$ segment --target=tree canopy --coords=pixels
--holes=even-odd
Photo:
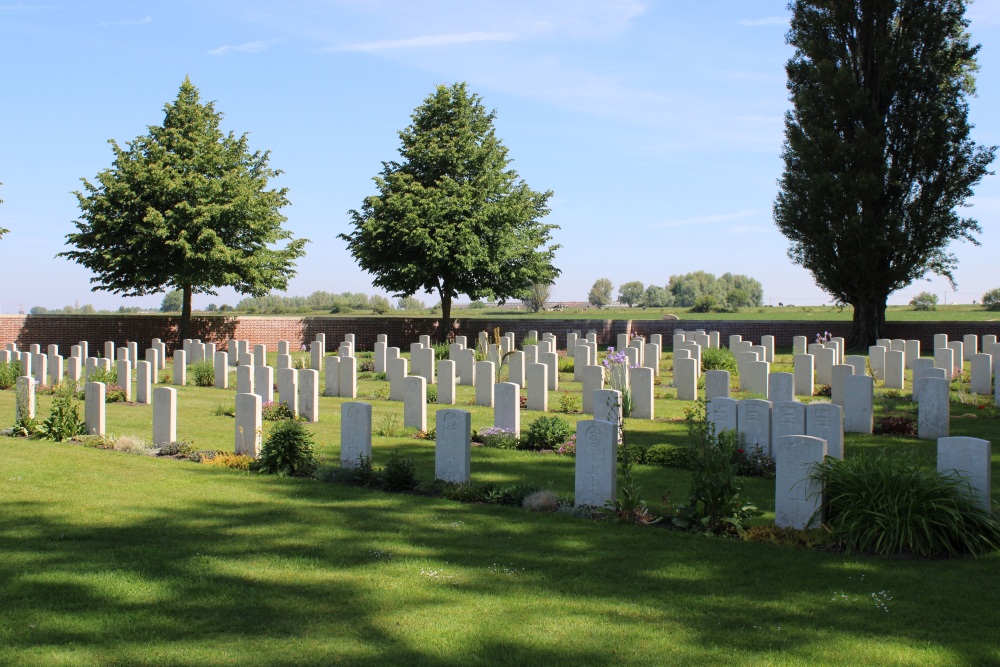
[[[619,302],[627,304],[630,308],[641,301],[645,291],[645,287],[641,281],[631,281],[620,285],[618,291],[618,298]]]
[[[611,304],[613,297],[613,285],[609,278],[601,278],[596,280],[588,294],[588,299],[589,303],[595,306],[605,306]]]
[[[268,167],[269,152],[249,151],[247,135],[224,134],[219,128],[221,116],[212,102],[203,103],[195,86],[186,77],[174,102],[166,104],[163,126],[149,126],[147,132],[122,147],[110,139],[115,158],[111,168],[99,172],[96,185],[83,178],[84,192],[75,192],[82,214],[76,225],[78,232],[67,235],[67,243],[76,249],[59,253],[94,271],[94,290],[106,290],[132,297],[176,289],[182,292],[181,338],[189,328],[192,293],[215,294],[214,288],[228,286],[243,294],[258,296],[286,288],[297,258],[304,254],[305,239],[290,240],[292,234],[281,226],[286,219],[279,211],[288,204],[286,189],[268,189],[268,180],[282,173]],[[283,248],[274,246],[287,240]]]
[[[496,111],[486,111],[479,96],[468,91],[465,82],[439,87],[412,113],[412,123],[400,133],[400,161],[384,162],[382,172],[374,178],[378,194],[365,198],[360,210],[349,211],[355,229],[341,236],[361,268],[376,277],[372,283],[404,298],[420,291],[439,294],[442,311],[442,338],[450,325],[452,300],[463,293],[473,300],[526,299],[534,282],[551,283],[560,272],[551,264],[559,245],[548,245],[554,225],[541,223],[552,191],[535,192],[509,167],[508,150],[496,136],[493,124]]]
[[[789,258],[809,270],[817,284],[842,303],[854,306],[854,323],[847,343],[853,347],[867,346],[882,336],[888,296],[931,271],[951,280],[956,258],[946,250],[951,240],[964,239],[976,244],[977,221],[957,214],[993,162],[996,148],[977,146],[970,138],[967,97],[974,93],[977,46],[971,45],[963,0],[794,0],[788,42],[796,50],[786,66],[792,109],[785,117],[784,169],[774,209],[776,225],[790,241]]]

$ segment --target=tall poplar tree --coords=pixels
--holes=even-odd
[[[496,136],[493,124],[496,112],[486,110],[479,96],[468,91],[465,82],[439,87],[412,113],[412,123],[400,133],[400,161],[384,162],[380,175],[374,178],[378,194],[365,198],[360,210],[349,211],[355,229],[348,234],[339,234],[362,269],[376,276],[372,283],[404,298],[422,291],[440,296],[442,312],[440,337],[445,338],[450,327],[452,300],[462,293],[474,300],[529,299],[533,283],[552,283],[560,271],[551,264],[558,245],[548,245],[554,225],[539,222],[549,211],[546,204],[552,192],[535,192],[509,167],[508,150]]]
[[[866,347],[882,335],[888,296],[930,272],[952,279],[957,260],[946,248],[952,240],[964,239],[978,245],[975,234],[982,231],[975,220],[958,214],[994,158],[996,147],[978,146],[971,140],[967,98],[973,94],[978,46],[970,43],[964,0],[794,0],[788,42],[796,51],[785,67],[793,109],[785,115],[784,169],[774,210],[776,224],[790,242],[789,257],[812,273],[817,284],[842,303],[853,306],[854,319],[848,345]]]
[[[290,240],[292,234],[281,226],[286,219],[279,211],[288,204],[286,189],[268,189],[268,180],[282,173],[268,166],[269,152],[249,151],[247,135],[224,134],[219,128],[221,115],[211,102],[202,103],[197,88],[186,77],[174,102],[166,105],[163,126],[149,126],[148,134],[137,137],[123,148],[110,139],[115,156],[112,167],[98,173],[96,185],[82,178],[85,192],[75,192],[82,213],[75,225],[79,231],[67,235],[67,244],[77,248],[60,253],[95,272],[93,291],[105,290],[134,297],[176,289],[182,293],[180,338],[186,337],[190,326],[192,293],[215,294],[214,288],[224,286],[255,297],[286,288],[295,266],[294,260],[304,254],[305,239]]]

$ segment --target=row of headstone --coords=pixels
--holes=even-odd
[[[829,455],[836,458],[843,458],[843,435],[846,430],[844,409],[831,403],[815,402],[807,405],[799,402],[789,401],[775,403],[761,399],[747,399],[713,398],[706,403],[706,419],[716,433],[733,430],[742,437],[747,448],[759,446],[764,453],[773,456],[775,443],[781,438],[788,435],[806,435],[821,438],[827,442]]]

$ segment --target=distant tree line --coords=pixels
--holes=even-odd
[[[743,307],[763,306],[763,288],[760,282],[746,275],[726,273],[719,277],[703,270],[680,275],[672,275],[666,286],[646,285],[639,281],[626,282],[618,287],[618,302],[627,306],[695,308],[704,311],[722,309],[737,310]],[[609,279],[601,278],[595,282],[588,295],[589,302],[596,306],[607,306],[613,302],[613,285]]]

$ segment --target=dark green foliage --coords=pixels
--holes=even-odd
[[[404,456],[394,449],[390,454],[381,475],[386,489],[390,491],[403,491],[410,490],[416,487],[415,464],[412,458]]]
[[[582,404],[580,396],[578,394],[567,391],[562,391],[559,398],[558,411],[564,413],[578,413],[582,408]]]
[[[285,420],[276,422],[262,447],[259,460],[256,465],[257,469],[268,474],[293,475],[309,475],[316,469],[319,463],[313,448],[313,435],[297,420]]]
[[[215,380],[215,371],[214,362],[206,360],[194,363],[189,366],[189,371],[195,385],[201,387],[213,387]]]
[[[75,402],[75,393],[73,385],[68,383],[63,383],[55,387],[51,409],[49,416],[38,424],[35,431],[39,437],[60,442],[74,437],[85,432],[85,424],[79,413],[79,407]]]
[[[527,297],[534,282],[551,283],[560,271],[551,265],[557,245],[548,246],[554,226],[538,222],[548,213],[547,202],[552,193],[532,191],[509,165],[507,150],[495,134],[493,123],[496,114],[486,110],[478,96],[469,92],[464,82],[440,87],[413,112],[411,125],[401,132],[400,162],[384,162],[381,174],[374,179],[379,194],[365,198],[360,211],[350,211],[354,231],[339,235],[363,270],[375,276],[373,284],[405,297],[420,292],[437,293],[441,299],[442,337],[450,330],[452,299],[463,293],[474,299],[502,300]]]
[[[75,192],[81,212],[76,233],[67,235],[67,243],[76,249],[60,253],[93,271],[95,288],[136,297],[174,289],[182,292],[180,338],[186,337],[190,323],[192,293],[214,294],[215,287],[228,286],[241,293],[262,296],[273,290],[285,290],[296,259],[304,254],[305,240],[290,240],[291,234],[280,226],[287,219],[278,211],[289,203],[284,189],[267,189],[268,180],[282,173],[268,166],[269,153],[249,150],[246,135],[224,134],[219,128],[221,116],[211,102],[202,104],[198,90],[185,78],[175,101],[166,105],[163,126],[149,126],[147,134],[137,137],[124,149],[111,139],[115,158],[111,168],[99,172],[96,185],[83,178],[84,192]],[[289,240],[283,248],[277,244]]]
[[[359,486],[371,488],[378,487],[381,483],[381,470],[374,468],[374,463],[372,458],[362,454],[359,458],[357,466],[352,469],[351,474],[351,482]]]
[[[881,555],[952,556],[984,554],[1000,549],[1000,521],[995,513],[984,510],[972,500],[968,482],[955,476],[948,476],[921,465],[914,450],[894,451],[885,449],[874,452],[863,452],[844,460],[827,458],[812,475],[825,485],[824,503],[821,509],[832,538],[848,549]]]
[[[701,351],[702,371],[715,370],[724,370],[728,371],[732,374],[737,374],[738,368],[737,362],[734,354],[729,348],[723,347],[718,348],[706,348]]]
[[[426,385],[426,402],[429,404],[436,404],[438,401],[438,390],[437,385]]]
[[[645,287],[641,281],[630,281],[619,286],[618,295],[618,301],[631,307],[637,304],[641,301],[645,291]]]
[[[648,447],[645,451],[644,463],[648,465],[664,467],[683,468],[691,468],[693,464],[691,450],[687,447],[665,444],[659,444]]]
[[[974,76],[979,47],[970,43],[964,0],[886,0],[878,2],[863,0],[793,0],[791,26],[786,39],[795,51],[786,67],[793,110],[785,115],[784,170],[774,208],[775,223],[790,242],[789,257],[812,273],[814,280],[838,302],[853,306],[854,324],[847,341],[850,348],[866,347],[883,335],[887,297],[930,272],[950,279],[958,260],[946,250],[950,241],[964,239],[974,243],[981,228],[975,220],[957,215],[994,160],[995,147],[977,146],[970,138],[967,98],[975,92]]]
[[[450,351],[448,343],[436,343],[432,346],[435,351],[435,361],[448,360]]]
[[[554,449],[566,441],[574,433],[569,423],[560,417],[552,416],[542,416],[532,422],[526,434],[522,434],[520,448],[533,450]]]
[[[294,415],[289,405],[285,402],[267,402],[262,405],[262,420],[267,421],[276,421],[294,419]]]

